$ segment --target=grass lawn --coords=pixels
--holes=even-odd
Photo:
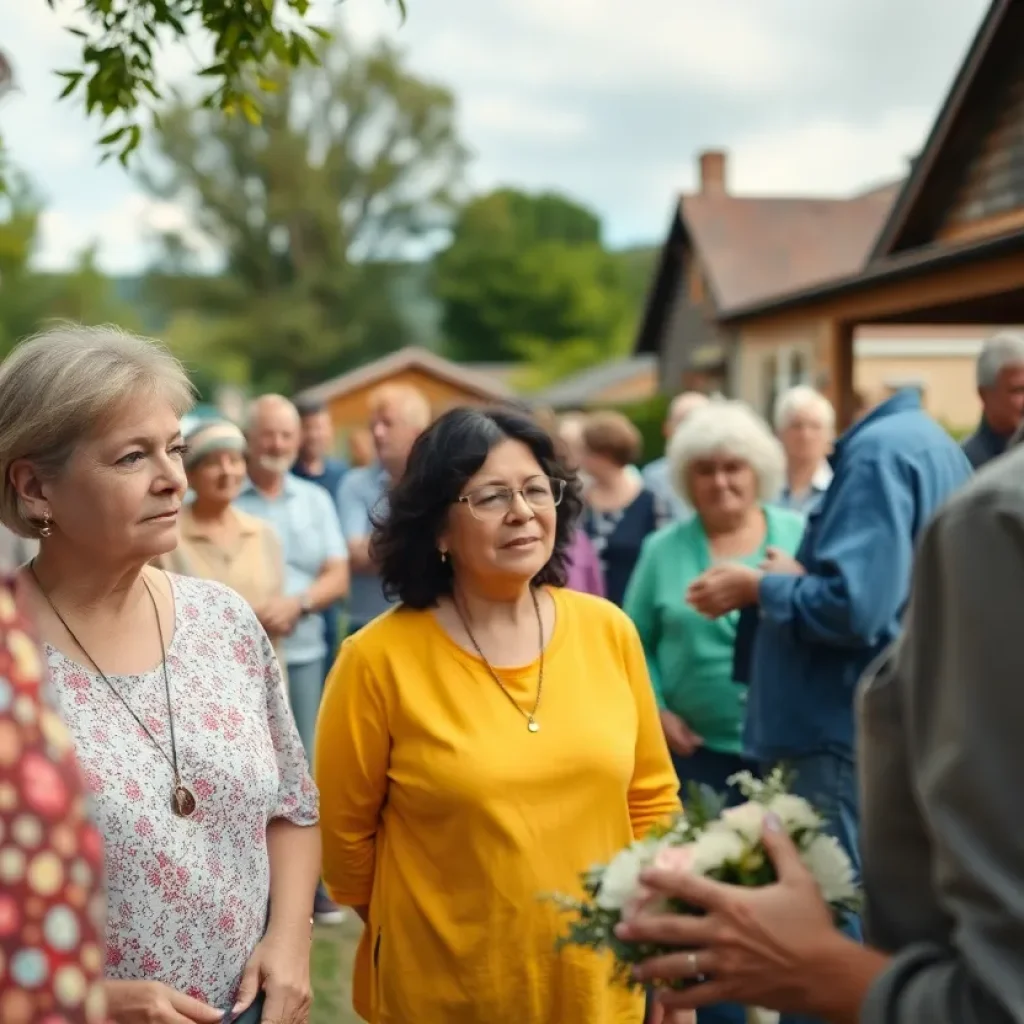
[[[352,965],[362,926],[360,921],[350,912],[343,924],[329,927],[317,927],[314,934],[311,965],[314,1000],[310,1024],[357,1024],[360,1020],[353,1010],[351,1003],[351,983]]]

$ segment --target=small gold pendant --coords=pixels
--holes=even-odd
[[[528,718],[528,722],[527,729],[532,733],[537,733],[540,728],[539,724],[532,716]]]
[[[197,802],[195,797],[191,791],[186,787],[179,783],[174,788],[172,794],[172,809],[176,816],[184,818],[188,818],[194,814],[197,808]]]

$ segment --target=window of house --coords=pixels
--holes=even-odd
[[[793,386],[809,384],[811,380],[811,370],[806,350],[801,347],[791,347],[787,346],[766,354],[762,364],[762,380],[761,395],[763,415],[771,422],[777,397]]]

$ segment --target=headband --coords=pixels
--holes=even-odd
[[[190,470],[210,454],[221,451],[245,452],[247,448],[245,436],[238,427],[228,421],[217,421],[200,426],[189,434],[188,439],[189,449],[184,459],[185,470]]]

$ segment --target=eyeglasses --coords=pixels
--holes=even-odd
[[[458,502],[466,504],[474,517],[480,520],[495,520],[505,518],[512,509],[517,496],[521,496],[528,507],[535,512],[557,507],[561,502],[564,495],[566,481],[558,478],[538,477],[527,482],[523,487],[518,489],[496,486],[487,486],[476,489],[458,498]]]

